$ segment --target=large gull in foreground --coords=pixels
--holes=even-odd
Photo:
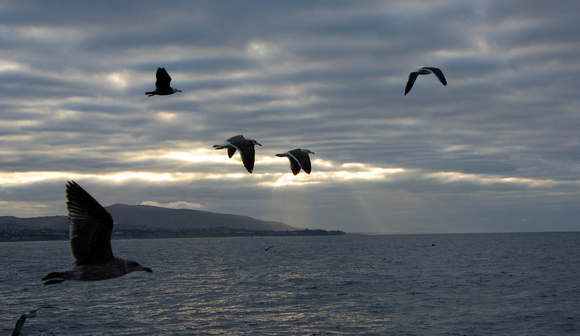
[[[423,67],[415,71],[410,73],[407,84],[406,85],[405,91],[405,95],[410,92],[410,91],[414,84],[418,76],[418,75],[422,75],[435,74],[435,75],[443,85],[447,86],[447,82],[444,76],[442,71],[438,68],[434,67]]]
[[[110,240],[113,227],[113,218],[94,198],[74,181],[69,181],[66,186],[67,200],[67,207],[69,212],[70,230],[70,242],[72,254],[75,260],[74,267],[70,270],[62,272],[52,272],[46,275],[42,280],[47,280],[44,285],[57,284],[67,280],[95,281],[120,277],[129,273],[136,271],[152,272],[151,268],[145,267],[134,261],[122,259],[113,255]]]
[[[20,335],[22,329],[27,318],[33,318],[38,316],[40,312],[41,309],[50,309],[69,310],[66,308],[61,308],[53,306],[44,306],[27,312],[21,315],[17,322],[16,321],[15,327],[11,335],[16,336]]]
[[[156,72],[156,80],[155,87],[156,85],[156,90],[149,92],[144,93],[150,97],[156,95],[170,95],[177,92],[182,92],[182,91],[171,87],[170,84],[172,79],[164,68],[159,67]]]
[[[246,138],[242,135],[237,135],[228,139],[222,144],[212,146],[216,149],[222,149],[227,148],[227,152],[229,159],[235,154],[236,150],[239,150],[242,161],[246,169],[250,173],[252,173],[254,167],[255,157],[255,150],[254,146],[256,145],[263,146],[254,139]]]
[[[297,175],[301,169],[309,175],[311,171],[311,162],[309,154],[316,154],[308,149],[297,148],[280,154],[276,154],[277,157],[288,157],[290,163],[292,174]]]

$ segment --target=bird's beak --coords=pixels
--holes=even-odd
[[[256,142],[257,145],[262,146],[261,144]]]

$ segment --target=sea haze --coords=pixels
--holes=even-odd
[[[68,243],[63,241],[0,243],[0,331],[8,335],[23,312],[45,305],[53,305],[70,310],[45,310],[40,316],[27,320],[22,335],[277,335],[576,335],[580,333],[580,273],[580,232],[565,233],[470,234],[365,236],[282,237],[116,240],[112,242],[116,255],[133,259],[153,269],[153,273],[136,272],[121,278],[97,282],[67,282],[45,287],[40,279],[48,272],[70,268],[72,261]]]

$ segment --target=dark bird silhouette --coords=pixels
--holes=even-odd
[[[444,76],[442,71],[438,68],[434,67],[423,67],[415,71],[410,73],[405,89],[405,95],[410,92],[410,91],[414,84],[418,76],[418,75],[422,75],[435,74],[435,75],[443,85],[447,86],[447,82]]]
[[[16,336],[20,335],[22,329],[24,325],[27,318],[33,318],[38,316],[40,312],[41,309],[50,309],[69,310],[66,308],[61,308],[53,306],[44,306],[27,312],[21,315],[17,322],[16,321],[15,327],[11,335]]]
[[[52,272],[46,275],[42,280],[47,280],[44,285],[57,284],[67,280],[93,281],[109,279],[119,277],[135,271],[141,271],[152,272],[151,268],[145,267],[134,261],[122,259],[113,255],[110,241],[113,227],[113,218],[94,198],[74,181],[69,181],[66,186],[67,202],[70,225],[70,241],[71,251],[75,261],[71,270],[60,272]]]
[[[270,247],[265,247],[264,250],[267,251],[268,251],[273,247],[275,246],[268,246]]]
[[[150,97],[156,95],[169,95],[173,94],[177,92],[182,92],[181,90],[173,88],[170,85],[172,79],[164,68],[159,67],[156,72],[156,84],[155,82],[156,90],[144,93]]]
[[[301,169],[308,174],[312,173],[311,172],[311,162],[309,154],[316,154],[308,149],[297,148],[281,154],[276,154],[277,157],[288,157],[290,164],[291,170],[294,175],[297,175]]]
[[[252,173],[254,167],[255,157],[255,145],[263,146],[254,139],[246,138],[242,135],[237,135],[228,139],[222,144],[213,146],[216,150],[221,149],[227,148],[227,153],[229,158],[233,158],[232,157],[238,149],[243,163],[246,169],[250,173]]]

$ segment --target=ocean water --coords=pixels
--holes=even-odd
[[[580,232],[566,233],[465,234],[303,237],[262,237],[136,240],[113,240],[113,248],[116,255],[136,260],[153,269],[153,273],[137,272],[118,279],[94,282],[68,281],[58,285],[44,286],[40,279],[48,272],[68,269],[72,261],[67,241],[0,243],[0,334],[10,335],[16,321],[23,312],[45,305],[58,306],[69,310],[44,310],[40,316],[27,320],[21,335],[580,335]]]

